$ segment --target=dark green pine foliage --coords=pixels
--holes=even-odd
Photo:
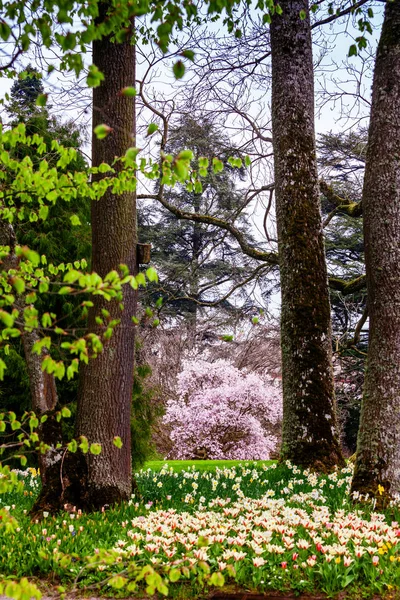
[[[194,324],[204,308],[220,301],[218,306],[229,314],[236,310],[232,295],[224,298],[232,288],[246,277],[256,265],[242,253],[235,241],[225,232],[214,226],[185,220],[179,220],[167,210],[157,203],[140,208],[139,213],[139,239],[152,243],[152,261],[159,272],[160,284],[152,287],[153,298],[163,297],[164,314],[181,317]],[[240,210],[245,200],[243,192],[239,190],[240,181],[244,178],[244,169],[232,168],[228,162],[229,157],[239,157],[240,153],[232,144],[229,139],[208,116],[193,117],[186,113],[170,131],[166,152],[175,155],[183,149],[190,149],[194,154],[193,166],[197,170],[199,157],[207,157],[211,166],[213,157],[218,157],[224,164],[224,170],[217,174],[209,173],[207,177],[201,179],[202,191],[189,191],[180,185],[164,191],[164,196],[169,203],[185,211],[215,216],[233,222],[243,230],[251,243],[252,238],[248,217]],[[237,288],[244,307],[252,304],[244,288]]]
[[[344,199],[347,205],[352,205],[359,202],[361,198],[367,139],[367,132],[364,128],[355,132],[345,133],[330,133],[320,136],[318,146],[319,166],[325,180],[338,196]],[[354,217],[339,209],[323,195],[321,201],[323,219],[326,219],[331,212],[336,209],[336,213],[325,228],[325,245],[329,272],[334,276],[349,280],[355,279],[365,272],[365,267],[362,216]],[[331,302],[333,314],[333,326],[334,338],[340,338],[342,345],[349,341],[354,334],[355,327],[364,310],[366,302],[366,291],[362,290],[345,297],[339,292],[331,289]]]
[[[340,291],[330,290],[334,345],[339,357],[341,370],[339,379],[336,383],[336,393],[343,443],[352,454],[356,447],[366,355],[368,346],[368,327],[364,324],[358,339],[354,340],[355,331],[366,307],[366,289],[344,296]],[[368,132],[364,127],[355,131],[343,133],[328,133],[320,136],[318,145],[319,167],[324,179],[337,195],[342,198],[350,205],[360,202],[365,164]],[[325,241],[328,269],[334,276],[350,280],[357,278],[365,272],[365,265],[362,216],[354,217],[339,209],[323,195],[320,199],[324,220],[336,209],[336,213],[325,228]]]
[[[13,224],[19,245],[26,245],[47,257],[47,261],[54,264],[65,263],[84,258],[89,262],[90,252],[90,202],[82,197],[68,203],[59,202],[50,208],[46,221],[19,221]],[[50,167],[55,165],[57,158],[51,150],[51,143],[55,138],[66,147],[80,148],[82,141],[78,128],[72,123],[61,123],[59,119],[51,115],[51,107],[40,107],[36,105],[36,98],[45,92],[40,73],[31,67],[27,67],[23,76],[18,78],[12,86],[10,101],[6,107],[9,115],[9,126],[15,126],[21,122],[25,123],[28,136],[36,133],[44,138],[49,151],[44,155],[36,156],[32,147],[21,145],[15,149],[15,157],[22,158],[29,155],[34,164],[46,157]],[[0,382],[0,408],[11,410],[19,414],[30,408],[30,394],[29,381],[24,358],[24,353],[21,340],[15,339],[10,347],[10,356],[6,359],[9,367],[6,371],[4,381]],[[65,328],[72,327],[86,327],[86,322],[76,322],[75,309],[82,299],[53,295],[40,296],[40,301],[37,305],[38,309],[53,312],[64,318],[60,324]],[[76,400],[77,382],[64,379],[56,385],[61,405]],[[86,165],[83,155],[79,151],[75,163],[70,165],[69,169],[84,170]],[[82,225],[72,226],[71,215],[77,215]]]

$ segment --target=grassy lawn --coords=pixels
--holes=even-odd
[[[181,471],[195,468],[198,471],[215,471],[217,467],[220,469],[226,468],[230,469],[230,468],[245,464],[259,466],[264,464],[269,465],[273,464],[276,461],[249,461],[227,460],[185,460],[187,461],[179,460],[171,460],[163,461],[150,461],[146,463],[143,468],[159,472],[167,465],[176,472],[181,472]]]

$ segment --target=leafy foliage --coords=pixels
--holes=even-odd
[[[152,244],[152,259],[156,265],[160,280],[160,284],[149,289],[153,301],[162,296],[163,314],[182,317],[194,322],[202,309],[215,303],[227,313],[237,311],[236,305],[226,293],[234,286],[244,280],[254,266],[253,262],[244,256],[237,244],[223,231],[216,226],[178,219],[156,201],[139,210],[139,236]],[[193,156],[191,178],[187,185],[176,185],[173,189],[165,188],[163,194],[168,203],[187,211],[217,216],[231,222],[235,221],[250,242],[254,243],[248,216],[241,210],[246,201],[238,186],[245,173],[239,151],[232,145],[227,137],[208,116],[184,114],[176,124],[169,129],[169,138],[165,151],[174,154],[185,148]],[[245,289],[239,286],[236,295],[246,299]]]

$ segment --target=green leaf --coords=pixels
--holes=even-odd
[[[67,448],[70,452],[75,453],[78,449],[78,444],[76,440],[74,438],[72,441],[67,444]]]
[[[187,49],[185,50],[183,50],[181,54],[184,58],[186,58],[194,63],[195,55],[194,51]]]
[[[25,283],[23,279],[16,277],[14,278],[13,279],[12,284],[14,288],[18,294],[22,294],[25,290]]]
[[[234,336],[232,335],[223,335],[222,334],[221,339],[226,342],[230,342],[234,340]]]
[[[113,440],[113,444],[118,448],[122,448],[123,443],[120,437],[119,436],[115,436]]]
[[[177,157],[177,160],[189,161],[193,160],[194,156],[194,154],[192,150],[185,149],[180,152]]]
[[[299,16],[301,20],[305,20],[305,19],[307,15],[306,16],[306,11],[302,10],[301,10],[299,14]]]
[[[124,87],[120,92],[121,95],[127,97],[132,97],[136,96],[137,93],[135,88],[133,87]]]
[[[223,171],[224,167],[223,162],[217,158],[213,158],[212,163],[213,168],[213,172],[216,174]]]
[[[38,213],[41,220],[46,220],[49,212],[49,207],[46,205],[42,205],[40,208]]]
[[[153,267],[149,267],[146,271],[146,275],[147,279],[151,282],[158,282],[158,275],[156,269]]]
[[[97,139],[103,139],[109,135],[113,130],[112,128],[105,124],[99,124],[101,125],[97,125],[94,129],[94,134],[96,135]]]
[[[108,581],[108,585],[116,589],[121,589],[127,584],[128,580],[128,579],[119,575],[117,575],[113,577]]]
[[[90,453],[94,455],[99,455],[101,452],[101,444],[97,443],[92,443],[90,446]]]
[[[2,19],[1,18],[0,25],[0,36],[2,40],[7,41],[11,33],[11,29],[7,23]]]
[[[104,74],[99,70],[97,66],[93,65],[89,65],[89,72],[87,78],[87,83],[88,87],[94,88],[99,86],[104,79]]]
[[[7,368],[6,364],[1,358],[0,361],[0,378],[1,382],[4,378],[4,375],[5,371]],[[2,429],[3,432],[5,429],[5,423],[4,425],[4,429]],[[0,423],[1,424],[4,422],[2,421]]]
[[[79,216],[75,214],[74,214],[70,216],[70,220],[72,225],[75,226],[81,225],[81,222]]]
[[[136,283],[140,286],[146,287],[146,281],[145,276],[143,272],[139,272],[136,276]]]
[[[150,123],[147,129],[147,136],[149,136],[156,132],[159,128],[157,124],[153,123]]]
[[[71,417],[71,412],[69,408],[65,406],[61,408],[61,414],[63,418],[67,418]]]
[[[213,585],[217,587],[223,587],[225,582],[225,578],[221,572],[213,572],[209,580],[211,585]]]
[[[69,286],[63,286],[59,291],[59,295],[63,295],[70,294],[73,290],[73,288]]]
[[[36,100],[36,105],[42,107],[46,106],[48,97],[48,96],[49,95],[44,93],[39,95]]]
[[[84,454],[87,454],[89,450],[89,444],[87,439],[86,436],[80,436],[80,440],[79,447]]]
[[[175,77],[177,80],[182,79],[185,73],[185,67],[184,63],[180,60],[178,60],[173,66],[173,73]]]
[[[170,581],[172,582],[176,582],[180,579],[181,575],[181,571],[178,569],[171,569],[171,570],[168,575]]]
[[[357,46],[354,44],[352,44],[349,49],[348,56],[349,57],[353,56],[357,56]]]
[[[3,310],[0,310],[0,319],[4,324],[7,327],[13,327],[14,323],[14,317],[9,313]]]

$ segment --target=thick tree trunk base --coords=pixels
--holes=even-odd
[[[54,514],[64,510],[70,510],[74,507],[86,511],[90,509],[90,496],[88,492],[88,472],[87,463],[84,455],[79,452],[73,453],[64,450],[59,452],[58,457],[52,465],[47,467],[46,475],[46,479],[41,491],[30,512],[32,519],[41,519],[44,511]]]
[[[80,452],[72,453],[62,449],[52,465],[47,466],[46,479],[41,491],[30,512],[32,519],[42,519],[44,511],[54,515],[59,512],[79,509],[85,512],[92,512],[130,500],[130,495],[123,492],[115,485],[104,485],[100,488],[89,485],[87,457]],[[131,492],[139,499],[140,493],[136,481],[133,479]]]
[[[356,497],[353,497],[354,502],[358,502],[363,499],[358,496],[359,493],[364,497],[366,496],[370,499],[374,499],[376,503],[375,507],[377,510],[381,510],[385,509],[393,498],[390,492],[391,486],[391,482],[387,480],[379,482],[379,488],[377,485],[378,478],[373,470],[362,470],[356,467],[352,482],[351,493],[356,492],[358,493]]]
[[[313,445],[302,444],[298,446],[296,454],[282,452],[280,461],[283,462],[289,460],[298,467],[302,469],[308,469],[314,472],[325,474],[331,473],[336,469],[345,467],[345,461],[342,455],[339,445],[338,444],[337,450],[332,444],[328,444],[326,449],[319,447],[317,452]]]

